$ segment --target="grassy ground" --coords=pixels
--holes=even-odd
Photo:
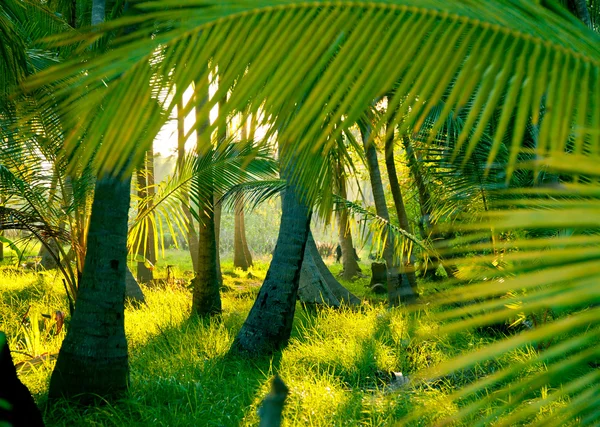
[[[308,426],[353,425],[370,426],[392,425],[403,416],[423,409],[423,416],[416,425],[428,425],[459,410],[449,397],[456,386],[463,385],[475,375],[485,375],[514,360],[528,360],[529,350],[514,351],[507,358],[478,365],[472,370],[432,383],[393,390],[389,385],[389,371],[399,371],[409,375],[466,350],[481,346],[493,338],[472,333],[462,333],[450,338],[436,336],[437,323],[427,308],[410,316],[398,309],[389,310],[365,288],[368,278],[345,284],[366,302],[360,310],[330,309],[307,312],[298,306],[292,337],[288,346],[269,359],[251,360],[227,356],[227,351],[250,308],[268,267],[267,260],[260,262],[248,273],[233,269],[232,262],[224,260],[223,316],[210,321],[190,318],[191,294],[186,287],[178,284],[144,289],[149,304],[141,308],[126,307],[126,328],[130,351],[131,387],[128,396],[117,404],[107,404],[81,410],[66,401],[46,405],[46,391],[54,361],[48,360],[20,371],[20,376],[43,409],[46,422],[50,426],[95,425],[235,426],[257,424],[256,408],[268,391],[269,382],[274,373],[279,373],[290,389],[284,416],[286,426]],[[16,363],[47,352],[57,353],[65,331],[56,334],[54,322],[41,316],[58,310],[67,311],[67,305],[59,275],[51,273],[22,272],[9,267],[0,267],[0,330],[6,330]],[[184,252],[169,251],[163,265],[177,265],[176,276],[188,278],[191,272]],[[495,406],[492,402],[473,414],[473,421],[493,412]],[[549,408],[543,407],[535,417],[560,407],[563,401]],[[332,272],[337,273],[342,266],[331,265]],[[165,277],[165,270],[158,269],[158,276]],[[543,371],[543,365],[531,367]]]

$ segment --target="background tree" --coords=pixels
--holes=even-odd
[[[528,167],[537,174],[541,168],[558,175],[562,200],[558,204],[547,188],[534,188],[545,209],[536,211],[535,222],[527,199],[514,197],[509,205],[494,204],[478,223],[474,217],[448,226],[486,234],[522,230],[570,227],[576,232],[579,245],[597,230],[592,202],[596,197],[573,190],[572,184],[596,191],[598,140],[595,101],[598,85],[598,37],[574,20],[558,19],[566,15],[551,2],[469,3],[432,1],[415,8],[412,3],[392,2],[326,4],[318,1],[301,7],[293,2],[267,9],[264,2],[216,4],[193,15],[194,6],[170,11],[157,6],[136,34],[106,57],[77,68],[70,63],[29,80],[28,87],[61,80],[74,93],[97,94],[104,90],[100,76],[111,78],[126,72],[142,81],[143,71],[134,65],[147,61],[161,45],[166,53],[161,59],[165,66],[186,57],[188,70],[214,57],[224,69],[224,85],[232,90],[227,104],[230,112],[265,108],[271,116],[289,119],[285,127],[273,125],[270,134],[277,135],[282,147],[294,153],[294,174],[308,200],[315,200],[323,187],[309,184],[321,177],[318,158],[330,150],[329,143],[363,116],[377,97],[396,89],[386,112],[373,126],[374,135],[388,122],[401,136],[419,128],[428,112],[444,99],[446,105],[437,119],[441,123],[468,103],[472,105],[453,152],[453,161],[465,150],[460,162],[468,162],[492,118],[499,118],[485,165],[492,165],[502,144],[510,149],[505,178],[509,181],[517,168]],[[556,320],[531,332],[509,338],[484,353],[476,353],[443,363],[429,376],[437,378],[532,342],[555,336],[558,329],[581,337],[589,324],[597,320],[598,310],[574,312],[589,301],[590,282],[597,279],[596,256],[575,251],[570,236],[557,245],[552,241],[552,249],[571,256],[529,261],[510,253],[508,257],[519,262],[510,272],[495,267],[497,252],[484,240],[482,254],[495,266],[446,294],[453,303],[472,303],[475,296],[484,303],[471,305],[473,317],[465,321],[465,307],[456,307],[443,314],[445,333],[511,317],[506,298],[496,298],[515,289],[528,289],[520,306],[526,314],[538,308],[550,294],[557,297],[552,301],[573,312],[575,316]],[[139,159],[138,130],[115,125],[112,134],[86,138],[79,150],[96,153],[99,164],[106,165],[109,158],[119,170],[130,154]],[[533,379],[514,376],[519,367],[511,366],[491,378],[472,384],[460,392],[469,395],[494,382],[505,391],[521,387]],[[529,119],[539,130],[536,157],[528,165],[518,165],[523,133]],[[111,110],[141,89],[124,78],[122,84],[112,88],[130,96],[101,98]],[[580,392],[576,409],[566,407],[564,416],[589,415],[595,406],[589,392]],[[522,418],[547,400],[542,398],[513,414],[507,424]],[[95,103],[61,103],[62,114],[77,106],[83,111],[95,110]],[[150,28],[168,28],[168,34],[142,45]],[[520,243],[531,249],[530,240],[521,237],[504,243],[517,253]],[[169,68],[174,82],[185,80],[186,70]],[[568,363],[553,358],[553,373],[564,373]],[[489,416],[492,422],[498,411],[513,410],[510,398]],[[577,378],[586,386],[598,383],[595,376]],[[552,344],[553,353],[541,353],[538,360],[563,352]],[[476,409],[478,402],[461,410],[459,416]],[[126,53],[133,44],[136,48],[134,59]],[[514,120],[514,133],[506,133],[506,127]],[[239,50],[218,50],[223,46],[239,46]],[[488,278],[503,279],[491,287]],[[110,124],[119,124],[120,116],[113,116]],[[69,139],[79,137],[82,131],[75,130]],[[573,218],[589,218],[574,225]],[[548,380],[552,372],[535,378]],[[96,125],[100,130],[108,127],[106,122]],[[568,381],[574,391],[579,382]],[[132,21],[123,20],[118,25],[131,25]],[[535,241],[545,249],[549,242]]]

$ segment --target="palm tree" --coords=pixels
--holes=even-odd
[[[392,234],[383,235],[383,259],[385,260],[387,268],[387,280],[388,302],[391,306],[397,306],[400,302],[409,303],[414,302],[418,295],[408,282],[404,275],[400,273],[395,259],[393,238]],[[370,179],[371,186],[376,207],[377,215],[385,221],[389,222],[390,218],[386,202],[378,160],[376,148],[371,139],[371,129],[370,124],[364,123],[360,128]]]
[[[295,154],[291,174],[308,202],[323,196],[320,158],[331,150],[331,141],[354,125],[380,96],[394,91],[386,111],[373,126],[373,137],[387,124],[400,135],[413,134],[440,100],[445,104],[432,131],[468,104],[470,109],[453,151],[459,166],[467,163],[492,119],[497,120],[485,166],[494,165],[499,147],[506,147],[509,153],[505,171],[507,181],[521,168],[529,168],[536,174],[543,168],[559,176],[555,186],[513,190],[512,197],[490,206],[489,212],[446,226],[469,235],[463,262],[474,262],[474,251],[494,267],[445,293],[445,300],[457,305],[440,312],[440,332],[450,332],[511,318],[517,305],[525,316],[551,303],[572,315],[553,318],[547,324],[451,360],[422,374],[428,378],[437,378],[516,348],[564,334],[564,340],[546,342],[532,360],[548,365],[548,371],[533,378],[516,363],[500,370],[491,377],[475,381],[452,397],[458,401],[494,385],[498,404],[489,422],[509,413],[502,422],[527,421],[532,411],[567,394],[575,404],[562,407],[552,420],[593,420],[596,415],[598,374],[574,372],[573,363],[583,368],[593,353],[600,308],[578,310],[597,300],[597,218],[599,122],[597,99],[600,77],[599,37],[553,2],[487,0],[480,2],[430,0],[418,3],[409,0],[339,3],[317,1],[305,3],[254,0],[241,2],[201,2],[170,10],[160,1],[143,4],[147,21],[124,19],[105,31],[137,24],[139,29],[102,57],[78,65],[71,61],[35,76],[23,86],[28,90],[49,85],[55,90],[46,104],[56,105],[67,124],[68,112],[79,111],[86,128],[73,126],[66,145],[68,153],[96,154],[97,164],[109,169],[123,167],[126,159],[140,160],[147,140],[139,126],[151,102],[136,95],[148,80],[144,65],[160,51],[159,61],[170,86],[190,84],[190,72],[213,60],[229,92],[226,112],[267,110],[274,123],[268,135],[277,137],[284,151]],[[517,233],[503,242],[503,259],[477,233],[488,236],[492,227],[495,233],[537,229],[568,228],[573,233],[550,238]],[[535,396],[521,407],[507,390],[522,390],[561,378],[560,392]],[[307,233],[308,208],[295,200],[284,201],[284,213],[297,222],[298,235]],[[535,157],[524,164],[517,163],[523,151],[522,138],[529,122],[537,128]],[[278,328],[261,342],[266,346],[281,342],[291,319],[274,319]],[[123,126],[124,117],[97,111],[99,101],[112,113],[129,109],[133,126]],[[250,316],[255,327],[267,316],[257,303]],[[292,277],[298,272],[302,243],[290,242],[295,245]],[[461,408],[458,419],[476,410],[484,398]],[[89,135],[80,145],[73,144],[85,130]],[[226,94],[222,91],[209,102],[208,109]],[[243,341],[252,335],[254,328],[243,328]],[[164,100],[163,104],[168,113],[176,101]],[[147,34],[158,29],[161,35],[148,40]],[[146,121],[154,131],[162,122]],[[513,305],[496,296],[509,294]],[[282,295],[288,305],[293,289]],[[129,103],[133,98],[138,102],[135,109]],[[538,197],[535,205],[527,196]]]
[[[124,306],[127,263],[127,238],[131,185],[131,171],[126,171],[113,175],[106,175],[99,178],[96,183],[87,240],[88,246],[74,313],[65,338],[62,344],[50,382],[49,398],[82,396],[85,400],[94,395],[109,398],[121,396],[127,389],[129,382],[128,352],[124,324]],[[93,0],[92,11],[92,25],[97,25],[104,21],[106,0]]]
[[[385,148],[385,161],[389,182],[397,217],[400,227],[409,232],[411,232],[408,218],[396,169],[394,150],[394,134],[393,129],[386,129]],[[414,256],[411,250],[404,248],[402,255],[402,272],[412,289],[416,294],[417,284],[414,268]]]
[[[252,256],[250,252],[246,238],[244,212],[244,199],[241,198],[235,201],[234,210],[234,260],[233,258],[234,267],[240,268],[244,271],[246,271],[253,265]],[[254,128],[255,118],[253,115],[250,119],[251,123],[250,125],[251,129],[250,138],[247,134],[247,125],[245,116],[241,129],[241,137],[242,141],[250,140],[254,140]]]
[[[342,263],[343,269],[341,275],[345,280],[350,280],[361,274],[361,270],[358,264],[350,227],[348,211],[345,209],[341,209],[337,211],[338,229],[339,244],[342,252]],[[343,199],[347,199],[347,188],[346,190],[347,180],[343,161],[338,155],[335,161],[336,186],[338,195]]]
[[[151,226],[147,231],[147,236],[145,245],[140,245],[137,251],[139,257],[137,265],[137,281],[143,283],[147,283],[153,281],[153,267],[156,263],[156,242],[154,229]],[[137,187],[138,197],[142,200],[147,199],[152,200],[155,192],[154,181],[154,156],[153,149],[149,149],[146,155],[145,166],[142,170],[137,170]]]
[[[272,261],[256,300],[248,316],[231,347],[231,352],[259,355],[268,354],[284,346],[289,339],[291,333],[306,243],[310,227],[311,210],[302,200],[300,195],[294,186],[289,185],[282,195],[282,212],[280,229]]]

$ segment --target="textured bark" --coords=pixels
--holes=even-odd
[[[92,4],[91,19],[91,24],[96,25],[104,21],[105,19],[106,0],[93,0]]]
[[[200,214],[200,222],[198,235],[200,244],[198,251],[198,269],[192,282],[193,290],[193,312],[201,316],[206,316],[221,313],[220,285],[218,280],[216,252],[217,253],[215,234],[214,211],[210,201],[201,207]]]
[[[221,307],[218,261],[217,244],[215,228],[214,193],[211,189],[198,199],[199,205],[198,254],[198,261],[196,274],[192,281],[193,293],[192,312],[200,316],[207,316],[216,314],[221,312]],[[199,156],[212,156],[212,148],[209,131],[209,119],[208,114],[202,114],[201,109],[208,99],[208,85],[203,86],[199,79],[196,83],[196,120],[197,152]],[[212,189],[212,178],[209,178],[208,186]]]
[[[272,261],[263,284],[249,315],[235,339],[231,348],[231,352],[245,353],[257,355],[266,355],[284,346],[290,337],[295,310],[301,270],[310,223],[311,212],[309,208],[301,202],[292,185],[282,195],[282,215],[278,238]]]
[[[252,257],[247,244],[245,229],[244,206],[244,200],[242,196],[240,199],[236,200],[234,211],[234,267],[240,268],[246,272],[253,264]],[[247,121],[241,126],[241,138],[243,142],[249,139],[247,133]],[[255,120],[251,119],[251,123]],[[254,130],[251,130],[253,135]]]
[[[125,293],[126,299],[135,305],[145,304],[146,302],[145,297],[141,288],[129,268],[127,268],[126,273],[126,286]]]
[[[386,125],[386,135],[390,135],[385,139],[385,162],[396,212],[400,227],[408,232],[411,232],[407,214],[398,177],[394,160],[394,130],[389,130]],[[407,250],[404,250],[403,257],[402,273],[406,276],[409,284],[415,293],[417,293],[417,283],[414,266],[414,255]]]
[[[341,209],[338,213],[337,217],[338,221],[338,234],[342,257],[342,267],[343,265],[342,277],[347,280],[351,280],[355,277],[360,275],[361,271],[356,258],[351,231],[348,220],[348,213],[346,209]],[[338,163],[338,173],[337,182],[339,196],[345,199],[347,198],[346,181],[343,169],[343,166]]]
[[[341,304],[340,300],[334,295],[317,267],[313,258],[309,252],[307,244],[301,269],[298,292],[298,298],[302,303],[309,304],[313,304],[326,305],[338,308]]]
[[[127,262],[127,234],[131,175],[123,180],[108,176],[97,180],[88,234],[88,244],[83,272],[79,287],[75,311],[58,356],[57,362],[50,381],[49,398],[64,396],[71,398],[77,396],[82,400],[97,398],[110,399],[121,396],[128,387],[129,375],[127,345],[124,328],[124,303]]]
[[[38,256],[41,257],[40,266],[42,266],[45,270],[49,270],[57,268],[58,264],[55,257],[51,253],[47,246],[42,244],[38,253]],[[50,239],[47,243],[57,257],[60,256],[58,248],[58,244],[55,239]]]
[[[223,283],[223,281],[220,258],[220,233],[221,223],[222,205],[216,202],[220,199],[220,195],[215,193],[213,196],[213,203],[215,215],[215,229],[216,251],[217,274],[220,287]],[[227,123],[226,118],[218,117],[223,120],[219,122],[217,133],[217,140],[219,144],[225,144],[227,137]],[[222,115],[226,104],[226,96],[220,99],[218,104],[219,106],[219,115]]]
[[[147,283],[153,281],[153,270],[145,263],[148,262],[152,265],[156,265],[155,240],[154,227],[148,227],[146,242],[140,245],[138,249],[138,255],[144,258],[144,261],[138,261],[137,266],[137,280],[141,283]],[[152,197],[155,191],[153,187],[154,183],[154,154],[152,148],[146,152],[145,171],[137,173],[138,189],[138,195],[141,200]],[[152,203],[148,203],[148,208],[152,208]]]
[[[182,206],[187,223],[188,230],[187,235],[187,241],[194,272],[198,272],[198,246],[199,248],[198,236],[195,229],[193,218],[189,208],[189,195],[183,195],[185,201]],[[185,133],[184,122],[185,118],[183,114],[183,103],[180,99],[177,104],[177,118],[178,140],[178,158],[177,163],[179,168],[183,164],[185,153]]]
[[[568,6],[570,11],[589,28],[593,28],[591,19],[589,11],[586,0],[568,0]]]
[[[325,264],[319,252],[311,232],[309,234],[307,240],[305,256],[310,254],[311,260],[316,266],[321,276],[334,296],[341,302],[348,305],[357,305],[361,303],[360,299],[354,295],[339,283],[339,282],[333,275]]]
[[[11,407],[7,409],[0,405],[0,425],[36,427],[44,425],[41,414],[35,402],[26,386],[19,380],[4,333],[0,332],[0,340],[3,344],[0,348],[0,400],[8,403]]]
[[[411,303],[417,296],[408,283],[402,277],[397,266],[394,262],[392,235],[388,233],[383,250],[383,257],[387,266],[387,284],[388,298],[390,306],[395,306],[402,302]],[[361,133],[370,179],[377,215],[389,222],[389,213],[387,208],[375,145],[369,142],[371,130],[370,125],[366,124],[361,126]]]
[[[253,263],[252,258],[247,243],[245,233],[244,206],[243,199],[235,201],[234,216],[234,267],[247,271],[249,267],[251,267]]]
[[[213,198],[214,220],[215,235],[216,253],[217,277],[220,286],[223,284],[223,280],[220,259],[220,233],[221,223],[222,207],[221,203],[217,203],[220,198],[216,193]]]

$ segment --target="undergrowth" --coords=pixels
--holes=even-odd
[[[223,315],[213,320],[190,318],[191,294],[185,283],[191,273],[174,250],[165,264],[179,265],[176,276],[185,280],[143,288],[148,304],[139,308],[128,306],[126,310],[126,332],[130,351],[131,385],[127,397],[117,403],[82,409],[67,401],[47,402],[46,393],[54,361],[47,356],[58,352],[66,329],[58,332],[51,314],[57,311],[69,312],[59,274],[52,272],[24,272],[8,267],[0,267],[0,329],[6,332],[17,363],[36,358],[40,363],[22,365],[20,372],[21,380],[28,386],[42,409],[46,423],[51,426],[96,425],[233,426],[258,424],[256,411],[260,402],[268,392],[270,379],[277,372],[290,389],[284,413],[284,425],[289,426],[372,426],[393,425],[402,417],[421,410],[423,415],[415,425],[429,425],[459,410],[449,396],[456,388],[512,362],[526,360],[531,356],[527,350],[520,350],[503,359],[478,365],[472,370],[433,381],[394,388],[390,386],[390,372],[400,372],[408,376],[460,353],[481,346],[493,338],[468,332],[445,338],[436,335],[438,324],[426,307],[410,315],[400,309],[389,310],[378,297],[367,291],[368,277],[344,284],[365,302],[360,308],[305,310],[298,304],[291,340],[287,347],[269,358],[252,360],[228,355],[227,351],[251,307],[268,267],[268,262],[259,262],[248,272],[234,269],[230,261],[223,262]],[[472,422],[493,411],[493,401],[472,415]],[[167,271],[159,268],[155,276],[165,279]],[[551,411],[566,403],[562,401],[542,411]],[[531,370],[544,370],[544,365],[534,365]],[[340,265],[332,265],[332,272],[339,273]],[[362,263],[365,274],[369,268]]]

